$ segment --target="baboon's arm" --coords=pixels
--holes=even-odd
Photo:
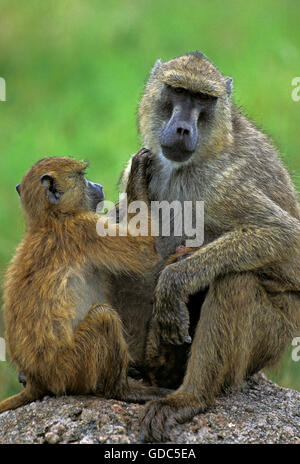
[[[214,241],[196,251],[189,257],[184,260],[167,266],[160,276],[155,292],[155,303],[154,308],[155,320],[163,340],[178,344],[188,341],[188,332],[189,318],[186,306],[188,296],[195,293],[208,286],[218,276],[233,272],[252,271],[270,264],[286,260],[299,249],[300,237],[300,222],[262,194],[254,192],[253,196],[246,201],[239,203],[239,212],[236,207],[228,210],[228,214],[223,216],[218,213],[218,219],[222,227],[226,229],[232,225],[233,229],[227,231]]]
[[[148,229],[144,231],[145,235],[137,236],[130,226],[130,221],[133,215],[129,213],[127,217],[129,225],[128,229],[118,224],[112,224],[115,234],[103,237],[98,233],[103,230],[104,219],[100,218],[92,225],[88,228],[93,232],[97,229],[98,235],[91,240],[91,247],[92,253],[103,266],[113,273],[124,272],[129,272],[142,273],[156,264],[158,258],[155,246],[155,238],[151,236],[151,222],[150,211],[147,207],[147,215],[144,219],[144,224]],[[147,184],[147,169],[152,160],[152,156],[149,150],[142,148],[132,157],[126,192],[127,196],[128,206],[132,202],[137,200],[142,201],[149,207]],[[95,221],[92,217],[90,221]]]
[[[114,225],[115,229],[115,235],[100,236],[96,232],[96,221],[94,227],[94,238],[89,249],[91,253],[90,258],[97,266],[101,265],[110,272],[115,273],[123,272],[128,273],[133,272],[138,273],[142,273],[151,268],[157,263],[158,258],[155,246],[155,238],[150,235],[146,236],[138,236],[132,235],[130,228],[126,229],[117,224]],[[150,232],[150,226],[148,223],[148,229]],[[102,221],[101,217],[98,221]]]

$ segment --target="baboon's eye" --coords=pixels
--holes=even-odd
[[[179,93],[183,93],[185,90],[184,88],[180,87],[173,87],[172,85],[168,84],[166,84],[166,87],[172,91],[179,94]]]
[[[199,92],[195,94],[195,97],[196,99],[204,101],[205,100],[213,100],[216,98],[212,96],[211,95],[200,92]]]

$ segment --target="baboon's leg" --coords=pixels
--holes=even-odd
[[[200,318],[192,345],[186,373],[183,383],[178,390],[164,399],[153,401],[146,405],[142,421],[142,428],[146,439],[150,441],[163,441],[168,438],[167,427],[177,422],[181,423],[190,419],[196,414],[205,410],[213,401],[216,395],[224,388],[231,386],[240,386],[243,379],[269,364],[278,360],[291,336],[291,328],[288,324],[285,316],[290,311],[289,304],[289,296],[285,297],[281,293],[281,307],[273,303],[255,275],[251,273],[228,274],[217,279],[211,284],[201,310]]]
[[[72,391],[76,390],[80,393],[98,393],[109,398],[114,398],[126,401],[137,402],[145,402],[158,397],[166,396],[171,390],[162,389],[145,385],[127,377],[128,373],[129,356],[127,344],[123,336],[121,322],[117,313],[107,305],[101,305],[99,304],[90,309],[88,313],[80,324],[75,333],[76,355],[78,358],[80,365]]]
[[[74,334],[74,338],[75,348],[73,353],[78,367],[77,374],[72,385],[70,387],[71,393],[100,393],[107,397],[116,397],[122,394],[123,389],[127,389],[127,372],[129,357],[126,343],[123,337],[122,332],[120,319],[115,311],[107,305],[101,304],[96,304],[89,311],[77,328]]]

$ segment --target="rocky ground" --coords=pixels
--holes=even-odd
[[[130,444],[141,443],[138,419],[143,406],[89,396],[70,396],[68,397],[52,398],[48,397],[13,411],[9,411],[0,415],[0,443],[83,443]],[[190,423],[176,426],[171,433],[171,443],[296,443],[300,444],[300,393],[295,391],[283,388],[259,376],[246,383],[241,392],[236,392],[219,398],[215,406],[206,413],[195,417]]]

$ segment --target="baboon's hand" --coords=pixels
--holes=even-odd
[[[127,192],[129,202],[137,200],[148,202],[148,190],[149,176],[148,169],[151,163],[152,157],[152,153],[147,148],[142,148],[132,157],[131,164],[131,168],[128,180],[126,192]]]
[[[166,263],[167,264],[171,264],[176,262],[181,261],[186,258],[190,256],[194,253],[196,249],[194,248],[188,248],[183,245],[179,245],[176,249],[176,251],[174,254],[170,255]]]
[[[153,329],[164,343],[169,343],[179,345],[185,343],[191,343],[191,338],[189,335],[189,315],[187,305],[188,296],[184,290],[184,282],[180,273],[177,268],[175,263],[166,267],[161,274],[155,291],[154,300],[154,308]]]
[[[19,371],[18,374],[18,379],[19,383],[21,383],[25,389],[27,382],[27,377],[23,373]]]

